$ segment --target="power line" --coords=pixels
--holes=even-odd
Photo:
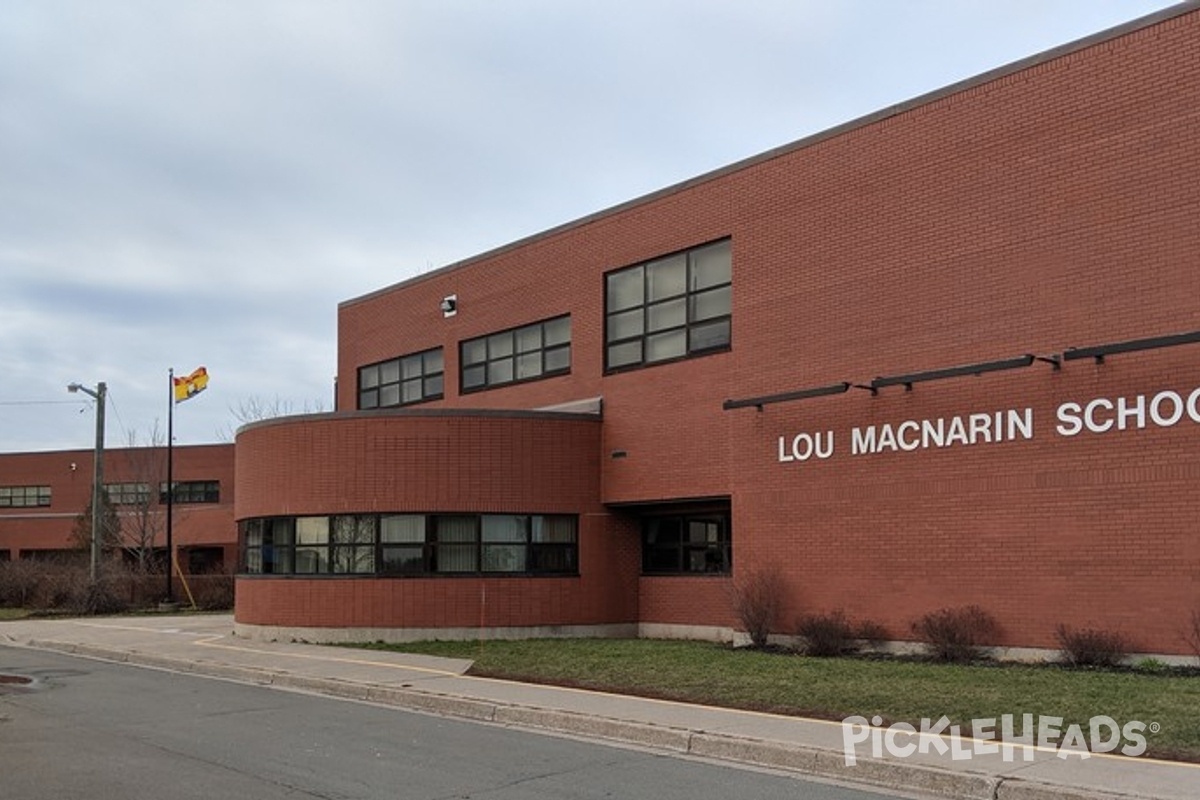
[[[65,404],[75,405],[79,404],[80,400],[17,400],[13,401],[0,401],[0,406],[46,405]]]

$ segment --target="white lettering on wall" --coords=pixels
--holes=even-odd
[[[850,455],[855,456],[994,444],[1034,439],[1034,411],[1027,407],[945,417],[856,426],[850,430]],[[1200,425],[1200,390],[1199,386],[1186,395],[1174,390],[1118,398],[1096,397],[1085,402],[1067,401],[1057,406],[1055,432],[1061,437],[1074,437],[1084,433],[1102,435],[1117,431],[1143,430],[1150,426],[1170,428],[1186,421]],[[829,459],[835,454],[834,430],[813,433],[805,432],[778,438],[778,462],[789,463]]]

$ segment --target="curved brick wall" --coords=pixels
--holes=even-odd
[[[580,576],[471,576],[411,577],[263,575],[238,577],[235,617],[239,624],[290,627],[420,628],[505,627],[633,623],[637,613],[638,543],[636,533],[609,526],[605,509],[599,504],[600,419],[575,415],[533,412],[396,411],[356,414],[328,414],[286,418],[249,425],[238,433],[236,446],[237,518],[388,512],[570,513],[579,515]]]

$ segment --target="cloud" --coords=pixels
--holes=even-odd
[[[580,3],[539,0],[430,2],[278,0],[108,0],[9,0],[0,29],[0,424],[0,451],[90,446],[87,418],[64,393],[67,381],[109,383],[117,429],[146,429],[165,416],[165,370],[207,365],[213,378],[208,392],[188,404],[180,441],[211,441],[242,397],[278,397],[298,408],[329,400],[335,363],[336,303],[622,202],[1153,9],[1168,3],[1065,0],[990,3],[920,0],[906,3],[794,0]]]

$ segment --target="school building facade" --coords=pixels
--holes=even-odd
[[[78,520],[90,510],[95,450],[83,450],[0,454],[0,562],[21,559],[75,560],[88,562],[87,542],[75,534]],[[237,565],[237,526],[234,520],[234,445],[216,444],[173,448],[172,544],[179,569],[197,574],[232,570]],[[107,543],[105,548],[132,561],[144,555],[166,564],[167,451],[165,447],[123,447],[104,450],[102,484],[120,527],[116,542]],[[83,538],[90,538],[90,517]]]
[[[1050,648],[1057,624],[1119,631],[1138,652],[1185,653],[1180,632],[1200,605],[1200,32],[1198,4],[1186,3],[340,305],[336,411],[253,423],[238,432],[234,455],[243,570],[237,581],[236,622],[242,633],[322,639],[578,634],[728,637],[740,626],[730,601],[733,587],[776,569],[786,585],[778,633],[787,634],[800,615],[840,610],[907,640],[916,617],[939,608],[978,604],[999,622],[998,646]]]

